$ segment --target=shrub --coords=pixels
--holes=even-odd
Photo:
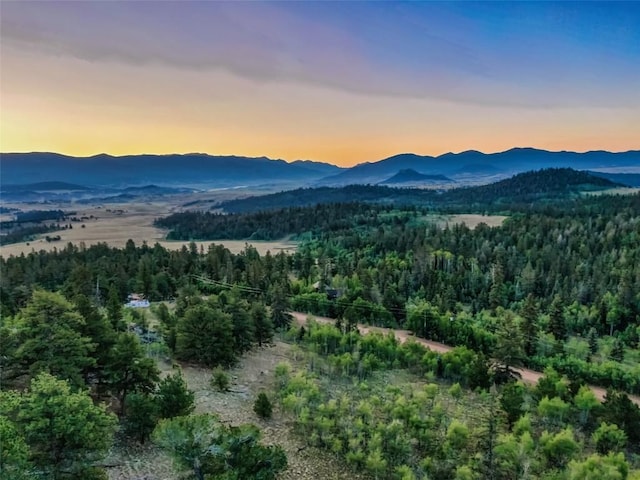
[[[221,392],[228,392],[230,384],[230,379],[228,375],[221,367],[218,367],[213,370],[213,373],[211,381],[211,385],[217,388]]]
[[[254,404],[254,411],[260,418],[267,419],[271,418],[272,414],[273,407],[271,402],[265,393],[261,392],[258,396]]]

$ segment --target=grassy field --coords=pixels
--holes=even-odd
[[[23,242],[0,247],[0,255],[5,256],[27,254],[33,251],[60,249],[65,247],[70,242],[76,245],[84,244],[88,246],[102,242],[114,247],[123,247],[130,238],[138,245],[146,241],[150,245],[158,243],[169,249],[179,249],[190,243],[186,241],[165,241],[166,231],[152,225],[155,219],[172,213],[177,207],[167,202],[148,202],[143,203],[111,204],[107,206],[82,206],[68,205],[36,207],[42,209],[60,208],[66,211],[73,210],[78,218],[84,216],[94,218],[80,222],[70,222],[73,228],[49,233],[48,235],[60,235],[61,240],[48,243],[43,237],[30,242]],[[268,251],[275,254],[282,250],[295,251],[296,242],[284,240],[267,242],[251,241],[252,245],[263,255]],[[247,241],[238,241],[220,240],[218,241],[204,241],[196,242],[198,249],[202,248],[206,251],[210,244],[223,244],[234,253],[238,253],[244,249]],[[34,205],[14,205],[24,210],[34,209]]]
[[[463,224],[472,229],[476,228],[479,224],[484,223],[491,227],[496,227],[502,225],[503,221],[509,217],[500,215],[491,215],[469,214],[458,214],[454,215],[450,215],[446,220],[448,223],[459,224]]]

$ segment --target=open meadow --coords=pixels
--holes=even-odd
[[[146,201],[116,204],[92,205],[70,204],[11,204],[6,206],[19,209],[25,212],[31,210],[58,209],[75,212],[74,217],[88,219],[67,222],[73,227],[49,233],[49,235],[59,235],[61,240],[47,241],[44,234],[29,242],[20,242],[0,247],[0,255],[7,257],[12,255],[17,256],[43,250],[48,251],[64,248],[68,243],[89,246],[99,243],[106,243],[111,246],[120,248],[124,247],[130,238],[137,246],[145,242],[150,245],[157,243],[168,249],[180,249],[184,246],[189,245],[189,241],[170,241],[165,239],[167,231],[155,226],[153,220],[185,209],[181,206],[185,198],[180,197],[180,203],[174,199],[158,199]],[[195,241],[198,249],[206,251],[211,244],[222,244],[233,253],[240,253],[249,242],[262,255],[269,251],[273,254],[283,251],[294,252],[297,246],[296,242],[284,238],[278,241],[230,240]],[[456,224],[464,224],[473,229],[483,222],[491,227],[500,226],[506,217],[501,215],[457,214],[453,215],[430,215],[424,219],[429,222],[434,222],[441,227]]]
[[[60,235],[60,240],[47,242],[44,235],[30,242],[21,242],[0,247],[0,255],[5,256],[27,254],[33,251],[61,249],[69,243],[88,246],[99,243],[107,243],[109,246],[123,248],[131,238],[137,246],[145,242],[150,245],[158,243],[169,249],[179,249],[191,242],[185,241],[165,241],[166,231],[152,225],[155,219],[169,214],[180,209],[174,202],[160,201],[85,206],[64,204],[60,205],[13,204],[9,206],[25,211],[40,209],[61,209],[65,211],[74,211],[76,217],[90,217],[86,220],[68,222],[73,228],[50,233]],[[294,251],[296,247],[295,242],[283,241],[251,241],[251,243],[262,255],[269,251],[275,254],[282,250]],[[221,240],[217,241],[196,241],[197,248],[206,251],[211,244],[224,244],[232,253],[238,253],[244,249],[247,243],[243,240]]]

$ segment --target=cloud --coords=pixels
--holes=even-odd
[[[629,99],[626,90],[606,92],[593,81],[581,84],[578,73],[559,79],[543,69],[543,59],[533,59],[531,66],[514,51],[512,58],[500,59],[500,52],[485,45],[476,45],[466,31],[455,27],[472,30],[473,22],[456,15],[453,20],[439,10],[429,11],[430,15],[416,15],[400,6],[385,10],[354,4],[343,7],[351,10],[341,18],[338,6],[253,3],[181,2],[15,2],[2,4],[2,40],[5,47],[79,58],[88,62],[105,63],[114,62],[139,66],[158,64],[195,71],[224,70],[257,83],[290,82],[344,91],[351,94],[441,100],[480,105],[536,108],[573,107],[586,105],[623,107],[640,103],[638,96]],[[507,60],[521,67],[505,67]]]

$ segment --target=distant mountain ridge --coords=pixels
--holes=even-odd
[[[44,181],[46,182],[41,182],[25,184],[9,184],[3,185],[3,191],[7,192],[30,191],[83,191],[88,190],[88,187],[81,185],[58,181]]]
[[[272,160],[266,157],[214,156],[202,154],[137,155],[115,156],[101,154],[89,157],[75,157],[46,152],[42,153],[0,153],[1,184],[26,184],[54,180],[93,186],[141,186],[152,184],[163,186],[192,186],[221,187],[293,182],[306,183],[319,179],[329,174],[342,171],[341,167],[317,162],[300,162],[288,163],[283,160]]]
[[[353,184],[376,184],[387,180],[402,170],[410,169],[425,175],[442,175],[463,184],[486,184],[522,172],[535,169],[569,167],[578,170],[598,170],[605,173],[609,167],[617,172],[640,173],[640,150],[617,153],[597,151],[583,153],[569,152],[552,152],[531,148],[514,148],[507,151],[487,154],[473,150],[457,153],[447,153],[436,157],[405,153],[396,155],[374,162],[365,162],[350,168],[342,168],[326,163],[307,160],[298,160],[290,163],[265,157],[217,156],[199,153],[182,154],[113,156],[102,154],[89,157],[74,157],[53,153],[0,153],[0,181],[3,185],[58,181],[89,186],[140,186],[149,185],[203,188],[263,185],[334,186]]]
[[[335,186],[351,184],[374,184],[382,182],[402,169],[411,169],[425,174],[444,175],[454,180],[477,176],[491,177],[485,183],[526,171],[545,168],[572,168],[578,170],[584,170],[626,167],[630,169],[636,169],[640,174],[640,149],[617,153],[602,151],[592,151],[584,153],[562,151],[554,152],[531,148],[514,148],[507,151],[487,154],[473,150],[456,153],[447,153],[436,157],[418,155],[410,153],[395,155],[376,162],[368,162],[357,165],[343,172],[321,179],[318,183],[322,185]]]

